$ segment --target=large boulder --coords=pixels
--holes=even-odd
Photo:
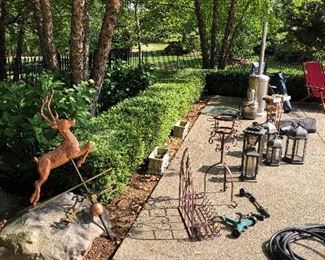
[[[90,213],[89,204],[84,197],[70,193],[66,193],[41,207],[20,215],[6,225],[0,234],[0,259],[6,260],[13,259],[42,259],[51,260],[58,259],[62,260],[66,259],[71,260],[78,259],[82,259],[91,245],[94,239],[102,234],[104,230],[98,217],[92,217]]]

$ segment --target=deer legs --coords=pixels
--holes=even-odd
[[[40,199],[41,187],[47,180],[49,176],[51,168],[51,164],[50,160],[45,160],[43,161],[39,161],[38,170],[40,176],[39,180],[35,181],[34,185],[35,187],[34,193],[32,195],[30,199],[30,202],[34,207],[36,204],[39,200]]]
[[[79,153],[77,157],[76,155],[76,158],[82,156],[77,162],[77,164],[76,164],[78,168],[85,162],[86,158],[91,150],[92,150],[93,146],[93,144],[92,144],[88,142],[88,143],[84,145],[84,146],[80,148],[80,152]]]

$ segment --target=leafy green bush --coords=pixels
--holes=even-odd
[[[107,71],[105,80],[104,81],[99,101],[101,109],[99,110],[104,111],[110,107],[127,98],[132,97],[136,95],[147,87],[152,84],[153,78],[148,65],[144,65],[140,67],[134,68],[122,61],[118,61],[114,63],[114,64],[112,69]]]
[[[274,58],[280,61],[285,62],[302,62],[306,61],[314,59],[313,58],[313,54],[311,51],[307,50],[301,50],[301,48],[294,43],[283,42],[276,45],[276,50],[274,53]]]
[[[246,97],[248,85],[249,85],[249,75],[250,67],[244,67],[242,68],[230,69],[221,71],[217,71],[211,72],[207,74],[205,79],[206,87],[205,89],[208,94],[213,95],[218,95],[240,97]],[[294,101],[298,101],[307,96],[307,91],[302,73],[302,71],[297,73],[295,69],[287,69],[283,71],[285,77],[287,77],[286,84],[287,89],[289,94]],[[273,84],[272,79],[272,73],[279,71],[273,68],[267,70],[271,73],[270,75],[271,79],[270,83]]]
[[[175,79],[168,83],[158,83],[151,86],[136,97],[125,100],[100,115],[89,124],[87,129],[80,129],[77,136],[82,136],[84,140],[89,140],[95,143],[94,149],[87,160],[84,171],[90,172],[94,174],[111,167],[112,171],[94,184],[93,188],[99,192],[111,186],[119,192],[128,182],[130,175],[137,168],[156,146],[162,145],[168,137],[173,126],[180,116],[188,110],[193,102],[199,98],[203,88],[202,77],[199,73],[190,70],[178,74]],[[108,191],[103,195],[102,199],[107,201],[111,199],[112,193]]]
[[[52,88],[54,91],[54,95],[52,107],[62,118],[67,117],[75,117],[80,127],[91,117],[88,110],[91,99],[92,88],[86,82],[81,84],[75,88],[68,88],[48,75],[44,75],[39,82],[32,85],[24,83],[19,84],[15,84],[7,82],[0,82],[0,148],[1,152],[0,159],[0,168],[1,176],[7,183],[12,181],[15,185],[23,184],[25,180],[31,177],[32,173],[36,171],[32,158],[41,154],[57,145],[59,138],[57,132],[51,128],[41,117],[39,113],[41,102],[41,98],[49,94]]]

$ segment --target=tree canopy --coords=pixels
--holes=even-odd
[[[259,47],[263,21],[267,20],[269,24],[268,40],[269,48],[280,53],[285,45],[287,50],[292,49],[301,53],[306,52],[320,56],[324,53],[323,49],[325,36],[324,1],[320,0],[172,0],[127,0],[120,3],[119,11],[111,22],[115,23],[109,45],[115,48],[130,48],[140,42],[144,43],[161,42],[167,43],[174,42],[178,43],[185,49],[189,51],[201,51],[203,58],[203,67],[215,68],[224,68],[230,58],[251,56]],[[49,60],[48,67],[55,69],[55,53],[68,54],[72,52],[78,53],[77,49],[73,52],[74,40],[80,43],[80,37],[84,37],[84,49],[88,55],[96,52],[102,29],[103,21],[107,12],[106,6],[110,3],[116,3],[116,0],[75,0],[71,1],[57,0],[36,0],[30,1],[10,0],[2,0],[0,14],[0,47],[3,53],[0,62],[5,63],[4,56],[18,57],[22,54],[27,55],[44,55],[44,61]],[[85,19],[85,29],[74,27],[73,22],[79,19]],[[87,78],[90,72],[82,76],[74,77],[74,82]],[[45,35],[52,43],[42,42],[39,35]],[[83,16],[77,17],[80,4],[85,12]],[[85,35],[76,37],[80,30],[84,30]],[[48,16],[37,16],[42,13]],[[45,9],[47,12],[38,12]]]

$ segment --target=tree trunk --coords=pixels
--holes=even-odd
[[[14,64],[14,76],[13,80],[16,81],[20,80],[19,79],[19,76],[21,72],[22,59],[23,47],[25,31],[27,14],[26,7],[25,9],[22,13],[22,16],[19,23],[19,31],[17,37],[17,44],[15,57]]]
[[[229,44],[229,40],[231,32],[233,26],[233,22],[236,10],[237,4],[237,0],[231,0],[231,3],[229,8],[227,20],[225,28],[224,35],[220,51],[219,56],[218,69],[224,69],[226,65],[225,53],[226,51],[227,45]]]
[[[94,57],[92,69],[91,73],[90,78],[94,80],[94,84],[96,88],[96,92],[92,102],[91,108],[91,112],[94,117],[96,114],[96,110],[97,104],[105,74],[107,66],[107,62],[108,56],[110,49],[115,26],[116,25],[118,13],[121,5],[120,0],[107,0],[106,9],[100,33],[97,48]]]
[[[34,18],[37,26],[37,30],[39,38],[40,44],[41,53],[43,57],[43,61],[45,65],[46,64],[49,62],[47,62],[48,58],[47,57],[47,53],[45,45],[43,38],[43,20],[40,2],[39,0],[32,0],[32,5],[34,12]]]
[[[216,40],[217,32],[218,26],[217,28],[217,23],[219,12],[220,3],[219,0],[213,0],[213,12],[211,28],[211,32],[210,51],[210,68],[214,68],[216,65],[216,60],[217,62],[216,55]]]
[[[57,71],[59,67],[54,42],[53,27],[53,23],[51,7],[49,1],[50,0],[33,0],[33,4],[35,17],[37,24],[40,43],[42,53],[45,67],[53,71]]]
[[[0,4],[0,80],[4,80],[7,76],[7,72],[6,67],[7,67],[6,60],[6,54],[5,35],[5,17],[6,13],[5,6],[5,0],[2,0]]]
[[[43,28],[44,38],[46,49],[48,53],[48,68],[54,71],[59,69],[57,55],[54,43],[53,24],[52,14],[51,7],[49,1],[50,0],[40,0],[42,13],[43,17]]]
[[[210,67],[209,56],[209,46],[206,33],[206,28],[203,15],[202,8],[201,9],[202,4],[201,0],[195,0],[194,4],[195,8],[195,13],[197,18],[197,22],[199,31],[200,39],[200,43],[202,55],[202,68],[205,69]]]
[[[83,20],[84,27],[84,31],[83,48],[84,56],[83,61],[84,63],[83,68],[84,66],[83,77],[85,81],[88,77],[89,69],[89,14],[88,10],[89,6],[89,1],[87,0],[85,1],[85,5],[83,17],[84,21]]]
[[[84,16],[86,0],[73,0],[72,5],[72,19],[71,23],[70,56],[70,63],[72,76],[72,80],[73,84],[78,84],[85,79],[84,70],[84,36],[85,32],[84,27],[84,20],[85,22]]]
[[[141,66],[142,64],[142,56],[141,39],[141,31],[139,18],[138,13],[138,0],[136,0],[134,5],[134,9],[136,24],[136,33],[137,37],[138,53],[138,65]]]
[[[226,50],[224,56],[225,63],[227,63],[228,58],[229,56],[230,50],[231,48],[236,35],[237,34],[239,29],[242,24],[246,13],[249,7],[252,2],[252,0],[248,0],[242,12],[241,11],[241,16],[238,21],[231,34],[229,42],[226,47]]]

